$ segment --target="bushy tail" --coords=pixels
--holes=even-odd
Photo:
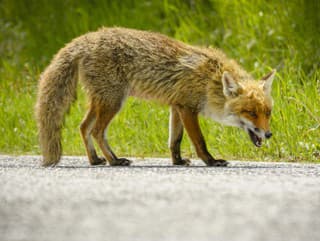
[[[40,147],[41,147],[43,158],[42,166],[55,166],[59,161],[62,153],[61,142],[61,130],[64,120],[64,115],[69,109],[72,102],[76,99],[77,73],[77,63],[76,59],[69,55],[63,48],[55,57],[47,68],[43,73],[40,78],[38,92],[38,97],[36,105],[36,116],[39,132]]]

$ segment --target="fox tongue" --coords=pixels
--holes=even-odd
[[[251,140],[256,147],[261,147],[262,145],[262,139],[255,134],[250,129],[249,132],[248,131]]]

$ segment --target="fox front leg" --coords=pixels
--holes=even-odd
[[[169,131],[169,148],[170,148],[173,165],[180,165],[189,166],[191,163],[189,159],[187,159],[181,158],[181,154],[180,147],[183,135],[183,125],[180,119],[179,114],[177,110],[173,105],[170,110]]]
[[[179,114],[179,116],[196,150],[197,155],[205,162],[207,166],[227,166],[228,162],[224,160],[216,159],[214,159],[208,151],[206,145],[205,141],[200,128],[198,118],[198,112],[195,111],[187,107],[178,107],[177,110]]]

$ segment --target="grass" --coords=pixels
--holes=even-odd
[[[95,30],[101,26],[123,26],[160,32],[194,45],[209,45],[221,48],[231,57],[235,59],[257,78],[275,67],[279,70],[273,87],[275,103],[272,122],[274,137],[259,149],[254,147],[245,133],[240,130],[222,126],[201,117],[201,124],[209,149],[216,157],[244,159],[320,162],[320,78],[319,61],[320,57],[319,2],[298,0],[294,1],[251,1],[247,0],[233,1],[212,0],[192,1],[107,1],[63,0],[50,1],[42,0],[34,1],[2,0],[0,4],[0,133],[0,153],[19,154],[39,154],[36,125],[34,120],[33,109],[36,98],[37,80],[42,70],[49,62],[55,52],[73,38],[85,32]],[[119,115],[114,120],[109,129],[109,138],[116,154],[128,156],[170,156],[167,146],[168,132],[168,107],[135,99],[129,99]],[[63,136],[64,154],[85,154],[78,128],[86,108],[86,97],[79,86],[79,100],[74,104],[66,120]],[[187,137],[183,139],[183,155],[194,157],[194,151]]]

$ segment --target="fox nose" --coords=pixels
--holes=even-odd
[[[270,131],[268,131],[265,133],[265,137],[268,139],[271,138],[272,134]]]

